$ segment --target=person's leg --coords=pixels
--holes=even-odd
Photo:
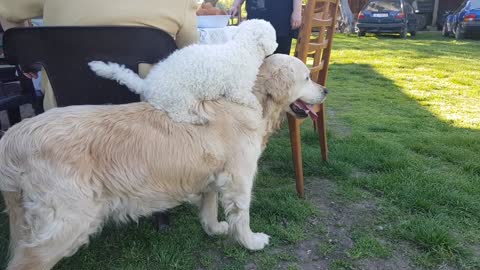
[[[278,46],[275,52],[273,53],[287,54],[289,55],[291,50],[292,38],[289,36],[277,36],[277,40]]]

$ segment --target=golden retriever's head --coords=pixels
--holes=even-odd
[[[314,82],[310,78],[310,72],[306,65],[298,59],[291,56],[280,54],[275,54],[265,59],[260,69],[254,92],[262,103],[265,110],[269,102],[273,102],[287,112],[298,118],[305,118],[309,116],[316,119],[316,114],[313,110],[313,105],[322,103],[325,99],[328,92],[326,88]]]

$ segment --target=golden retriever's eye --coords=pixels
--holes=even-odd
[[[308,81],[310,80],[310,77],[308,75],[305,80]]]

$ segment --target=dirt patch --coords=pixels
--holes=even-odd
[[[334,135],[336,137],[340,139],[345,138],[351,136],[352,132],[352,131],[351,127],[347,126],[344,122],[337,117],[336,112],[332,109],[328,107],[327,106],[326,114],[328,126],[328,128]]]
[[[320,209],[320,216],[310,221],[311,229],[320,226],[324,227],[323,232],[313,230],[307,232],[309,239],[301,242],[292,248],[298,260],[297,265],[302,269],[357,269],[380,270],[419,269],[413,265],[408,257],[400,251],[394,250],[392,256],[383,259],[377,258],[372,258],[353,261],[348,252],[354,247],[354,242],[352,236],[355,230],[360,227],[368,227],[371,223],[372,218],[379,213],[379,208],[375,202],[369,201],[362,201],[354,203],[341,202],[336,196],[337,189],[335,183],[327,179],[317,178],[307,179],[306,190],[308,199]],[[286,269],[289,264],[283,264],[278,268]]]
[[[351,172],[350,177],[355,178],[360,178],[367,177],[369,174],[363,171],[356,169],[358,168],[353,168]]]

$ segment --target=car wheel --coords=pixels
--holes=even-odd
[[[464,38],[464,32],[463,34],[461,26],[459,23],[456,28],[455,35],[455,39],[460,40]]]
[[[411,31],[413,32],[410,32],[411,37],[415,37],[416,35],[416,31]]]
[[[447,37],[451,36],[450,35],[449,31],[448,30],[447,24],[445,23],[444,22],[442,29],[442,36]]]
[[[366,32],[364,31],[359,30],[358,32],[358,36],[360,37],[364,37],[366,34]]]

